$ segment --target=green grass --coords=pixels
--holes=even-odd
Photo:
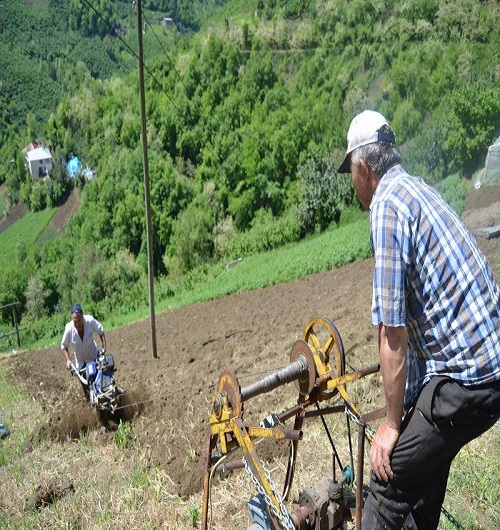
[[[332,228],[325,232],[296,243],[271,251],[247,257],[233,267],[227,268],[224,263],[216,265],[193,277],[190,287],[173,296],[164,296],[163,293],[167,291],[166,282],[161,280],[156,285],[156,309],[161,311],[222,297],[232,293],[255,290],[271,285],[292,281],[307,275],[332,269],[371,255],[368,216],[360,212],[342,226]],[[104,321],[107,327],[118,327],[149,316],[149,309],[146,307],[131,314],[114,316]]]
[[[38,238],[38,243],[41,247],[46,242],[54,240],[58,236],[58,232],[48,223],[40,234]]]
[[[474,440],[463,448],[452,463],[444,506],[465,528],[477,530],[498,528],[500,521],[500,457],[500,423],[498,423],[479,438]],[[439,530],[452,530],[457,527],[442,514],[440,520]]]
[[[37,212],[29,212],[0,234],[0,247],[2,250],[0,254],[0,267],[7,267],[15,260],[16,254],[20,245],[24,245],[27,248],[36,243],[38,238],[50,221],[55,213],[56,208],[52,208]]]
[[[224,269],[216,276],[193,289],[174,297],[171,304],[167,303],[168,308],[174,305],[186,305],[197,301],[217,298],[236,292],[255,290],[266,286],[291,281],[315,273],[335,268],[361,258],[368,257],[371,253],[369,239],[367,217],[348,226],[331,230],[315,237],[265,253],[254,255],[244,259],[238,264],[229,270]]]
[[[123,422],[120,420],[118,428],[115,433],[114,438],[115,446],[119,449],[123,449],[131,443],[133,435],[133,430],[132,423],[127,421]]]
[[[192,304],[215,299],[234,293],[255,290],[271,285],[292,281],[308,275],[332,269],[371,255],[368,215],[360,211],[349,211],[341,221],[341,226],[331,228],[324,232],[293,244],[270,251],[246,257],[233,267],[228,268],[225,263],[220,263],[193,274],[187,282],[189,285],[172,296],[167,280],[161,279],[155,282],[155,312],[159,312]],[[101,321],[106,329],[120,327],[149,317],[149,308],[145,306],[135,311],[121,314],[117,313]],[[22,348],[41,348],[54,344],[54,337],[46,336],[31,344],[22,343]]]

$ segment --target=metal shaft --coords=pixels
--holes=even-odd
[[[241,398],[242,402],[261,394],[266,393],[278,387],[298,379],[306,374],[308,370],[308,364],[306,358],[301,355],[297,360],[285,367],[281,368],[270,374],[263,379],[247,386],[241,389]]]

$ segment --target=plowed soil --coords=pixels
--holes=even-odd
[[[157,314],[156,321],[158,359],[152,359],[149,320],[142,321],[126,327],[107,331],[108,351],[114,354],[118,368],[116,375],[117,383],[126,390],[129,407],[121,410],[125,417],[132,420],[143,447],[147,446],[152,464],[163,468],[175,483],[180,496],[186,496],[201,489],[203,440],[208,420],[212,395],[221,369],[228,368],[236,373],[242,386],[262,377],[261,372],[287,365],[293,343],[300,338],[309,320],[315,316],[326,316],[336,325],[347,353],[346,360],[349,367],[355,369],[378,362],[376,331],[369,325],[373,260],[368,259],[334,270],[253,292],[232,295],[225,298]],[[102,423],[86,405],[79,383],[66,372],[59,348],[55,346],[44,350],[24,352],[8,359],[5,363],[10,379],[21,387],[49,413],[50,419],[40,430],[40,435],[62,440],[92,429],[102,429]],[[500,224],[500,187],[475,191],[469,196],[464,216],[473,231],[481,227],[477,217],[485,215],[486,207],[495,224]],[[292,404],[296,392],[291,384],[257,399],[254,412],[257,416],[279,411]],[[500,238],[488,240],[477,232],[480,245],[494,266],[498,281],[500,258]],[[379,397],[379,376],[374,375],[372,402]],[[111,431],[102,443],[114,443]],[[187,464],[187,452],[191,455]]]

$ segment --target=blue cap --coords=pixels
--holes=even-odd
[[[72,306],[71,313],[71,314],[76,313],[83,314],[83,312],[82,308],[80,304],[75,304]]]

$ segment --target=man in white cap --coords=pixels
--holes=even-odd
[[[350,173],[358,198],[365,209],[369,210],[371,238],[375,257],[371,322],[379,328],[379,353],[386,403],[386,418],[376,432],[370,454],[372,472],[369,495],[364,505],[363,530],[410,529],[431,530],[437,528],[451,463],[461,447],[490,428],[500,418],[500,289],[493,276],[492,269],[474,239],[457,215],[435,190],[419,178],[410,176],[403,167],[394,132],[380,113],[366,110],[352,120],[347,136],[348,148],[339,172]]]

